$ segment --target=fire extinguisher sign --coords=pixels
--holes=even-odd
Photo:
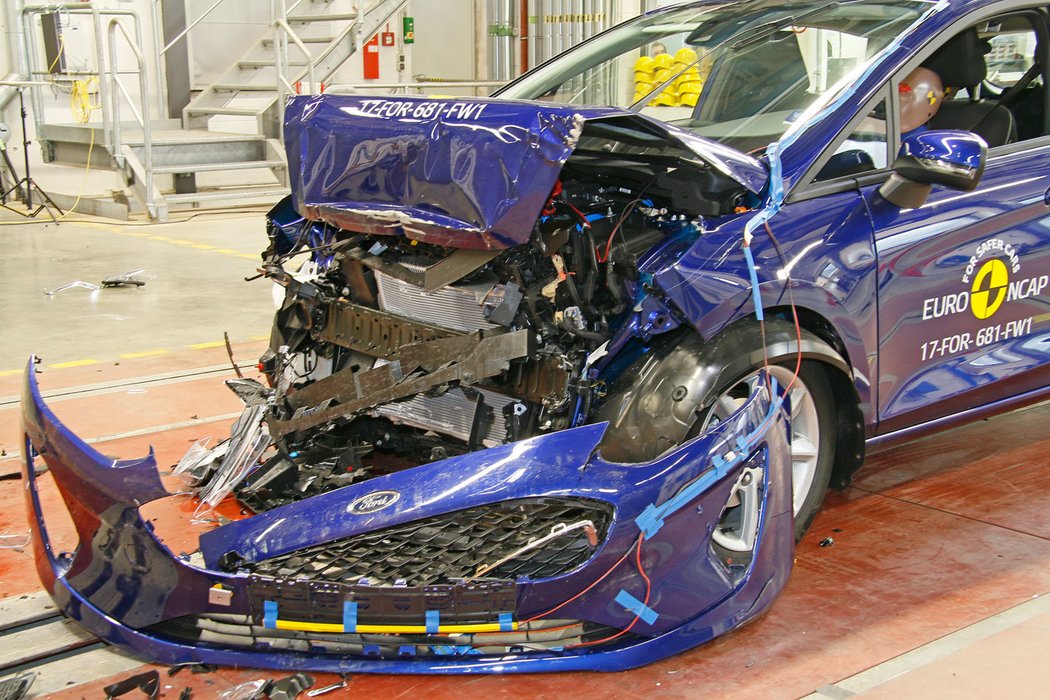
[[[405,44],[410,44],[414,43],[414,18],[406,15],[403,19],[403,40]]]

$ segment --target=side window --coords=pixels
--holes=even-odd
[[[1045,135],[1044,106],[1044,93],[1047,88],[1045,77],[1038,65],[1037,58],[1039,49],[1037,35],[1027,18],[989,22],[983,29],[988,42],[989,51],[986,55],[987,75],[985,84],[989,97],[993,96],[1009,109],[1015,119],[1016,140],[1022,141]]]
[[[938,84],[943,86],[943,98],[924,126],[931,129],[960,129],[980,134],[992,148],[1045,135],[1044,108],[1045,81],[1036,59],[1041,49],[1033,22],[1043,22],[1039,16],[1023,12],[999,17],[979,23],[950,37],[923,62],[921,68],[931,73]],[[901,78],[902,86],[915,74]]]
[[[888,152],[886,110],[886,103],[884,99],[855,127],[846,139],[840,144],[831,157],[816,176],[815,181],[825,181],[858,174],[887,167],[889,161]]]

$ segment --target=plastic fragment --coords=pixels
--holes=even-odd
[[[259,459],[272,442],[264,419],[267,405],[248,406],[235,423],[226,453],[214,476],[198,495],[202,501],[202,506],[207,505],[214,509],[233,489],[258,463]]]
[[[77,288],[87,289],[91,291],[98,291],[101,287],[98,285],[80,280],[76,280],[66,284],[50,290],[44,290],[44,294],[48,296],[52,296],[61,292]]]
[[[834,542],[833,538],[829,536],[819,542],[819,547],[826,547],[833,546]]]
[[[233,686],[223,691],[216,696],[218,700],[254,700],[260,697],[270,682],[265,679],[258,679]]]
[[[28,530],[23,534],[0,534],[0,549],[20,549],[28,546],[30,539],[30,533]]]
[[[27,671],[17,675],[0,680],[0,697],[4,700],[22,700],[27,694],[30,687],[36,678],[37,674],[31,671]]]
[[[205,458],[211,458],[216,449],[209,450],[208,448],[211,438],[201,438],[191,446],[177,464],[172,471],[173,474],[179,475],[205,463]]]
[[[139,690],[150,698],[157,698],[160,690],[160,679],[158,671],[153,670],[129,677],[104,687],[104,691],[108,700]]]
[[[101,286],[105,288],[129,286],[133,286],[140,287],[146,285],[146,280],[139,276],[146,271],[144,268],[138,268],[113,275],[107,277],[102,280]]]
[[[306,694],[307,697],[314,697],[326,694],[333,691],[347,686],[347,682],[346,678],[344,678],[336,683],[310,690]]]
[[[294,700],[300,693],[313,685],[314,680],[311,676],[300,672],[279,680],[271,682],[267,692],[270,700]]]

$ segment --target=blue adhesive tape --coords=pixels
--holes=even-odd
[[[427,610],[425,613],[426,634],[437,634],[439,630],[440,614],[438,610]]]
[[[662,528],[665,518],[682,509],[714,483],[725,476],[731,468],[746,459],[783,403],[782,398],[777,393],[779,384],[771,377],[771,388],[775,398],[771,400],[768,412],[752,432],[742,437],[738,436],[736,440],[737,449],[730,460],[718,455],[713,455],[711,459],[714,469],[706,472],[694,481],[681,489],[662,505],[658,506],[654,503],[648,504],[634,522],[642,533],[644,539],[648,540]]]
[[[276,601],[264,601],[263,606],[264,611],[263,626],[268,629],[276,629],[276,625],[278,616],[278,606]]]
[[[751,246],[745,245],[744,252],[747,262],[752,294],[753,302],[755,309],[755,315],[758,321],[764,321],[764,315],[756,267],[750,247]]]
[[[634,521],[644,535],[645,539],[648,539],[659,531],[663,524],[663,513],[661,508],[650,503]]]
[[[513,631],[513,617],[512,613],[499,613],[498,619],[501,631],[506,632]]]
[[[347,633],[352,633],[356,632],[357,625],[358,603],[351,601],[344,601],[343,606],[343,631]]]
[[[621,590],[617,595],[615,601],[629,611],[633,613],[646,624],[651,625],[658,619],[659,615],[656,611],[646,605],[625,590]]]

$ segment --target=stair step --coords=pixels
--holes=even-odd
[[[246,69],[257,68],[272,67],[274,64],[274,59],[249,59],[238,61],[238,67]],[[289,60],[288,65],[295,67],[305,67],[307,64],[306,60]]]
[[[194,163],[170,165],[154,166],[154,173],[190,173],[212,171],[220,171],[286,167],[284,162],[280,160],[255,160],[253,161],[235,161],[215,163]]]
[[[312,15],[291,15],[287,16],[287,22],[292,23],[297,22],[302,23],[332,21],[338,21],[340,22],[357,20],[359,14],[354,11],[349,13],[335,13]]]
[[[185,111],[192,114],[230,115],[235,116],[258,116],[266,107],[247,108],[249,107],[186,107]]]
[[[283,197],[289,193],[289,189],[285,187],[276,188],[272,187],[262,187],[258,188],[243,188],[213,191],[206,190],[201,192],[178,194],[165,194],[164,199],[169,205],[174,204],[235,199],[271,197]]]
[[[301,41],[305,44],[329,44],[337,38],[333,36],[328,36],[326,37],[301,37]],[[268,47],[273,45],[273,38],[267,38],[260,41],[261,45]],[[288,44],[293,44],[290,40]]]
[[[210,86],[212,89],[220,91],[246,91],[259,92],[263,91],[276,92],[274,85],[239,83],[217,83]]]

